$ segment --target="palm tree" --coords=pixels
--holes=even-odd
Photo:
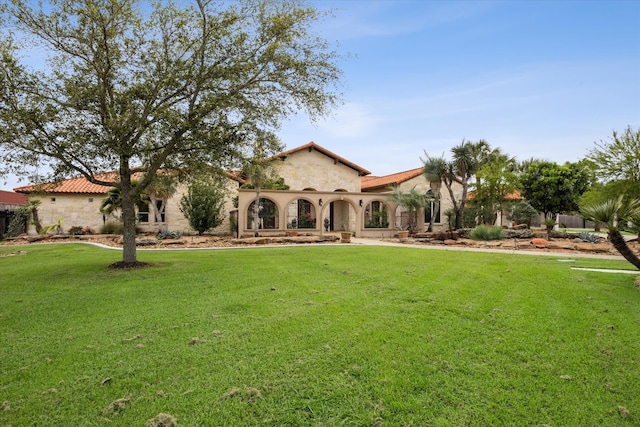
[[[585,219],[604,224],[608,227],[608,237],[612,244],[621,255],[628,261],[640,270],[640,259],[627,244],[618,227],[619,223],[636,220],[640,217],[640,200],[625,201],[622,196],[614,199],[608,199],[603,202],[579,207],[580,211]]]
[[[417,223],[416,219],[418,208],[424,208],[428,202],[424,195],[417,191],[415,186],[407,193],[402,192],[398,187],[394,188],[393,193],[388,198],[388,200],[407,210],[408,214],[408,230],[410,234],[415,234],[417,230]]]
[[[455,228],[459,230],[462,226],[463,213],[467,202],[468,188],[470,184],[470,179],[476,175],[482,164],[482,160],[488,152],[489,145],[486,141],[481,140],[476,143],[468,142],[463,140],[461,144],[454,146],[451,150],[453,157],[451,164],[454,176],[454,180],[462,186],[462,194],[458,203],[454,203],[454,209],[456,214],[455,223]],[[454,200],[452,189],[449,187],[450,194]]]
[[[41,234],[42,226],[38,214],[38,208],[41,204],[41,200],[35,199],[30,199],[28,202],[28,208],[30,212],[32,219],[33,224],[35,228],[37,234]]]
[[[423,174],[425,178],[429,183],[431,192],[433,193],[433,197],[434,209],[432,209],[427,230],[429,232],[433,230],[433,223],[438,214],[440,207],[440,193],[443,180],[445,180],[447,172],[447,162],[444,157],[436,158],[431,158],[425,151],[426,160],[420,159],[424,162],[423,169]],[[430,199],[427,203],[431,203]]]
[[[119,187],[113,187],[108,190],[107,195],[102,201],[99,211],[107,215],[110,215],[122,207],[122,196],[121,191]],[[149,203],[150,199],[146,194],[140,193],[136,202],[136,205],[143,203]],[[133,179],[131,182],[132,187],[135,187],[139,182]]]

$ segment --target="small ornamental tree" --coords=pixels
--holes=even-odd
[[[420,208],[424,208],[431,201],[426,199],[424,195],[417,191],[418,190],[414,187],[407,193],[402,192],[399,188],[395,188],[392,193],[388,198],[388,200],[394,203],[399,207],[403,208],[407,211],[408,217],[408,225],[407,227],[410,234],[415,234],[417,231],[417,213]]]
[[[189,187],[187,194],[183,196],[180,202],[180,209],[188,220],[191,227],[201,235],[205,232],[221,225],[224,219],[224,210],[225,192],[221,189],[220,185],[199,181],[195,181]]]
[[[519,201],[511,206],[507,213],[507,218],[517,224],[525,224],[530,227],[532,219],[539,215],[539,212],[534,208],[526,201]]]

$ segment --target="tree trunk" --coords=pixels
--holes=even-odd
[[[453,183],[448,180],[446,182],[445,180],[445,185],[449,193],[453,211],[456,215],[456,219],[454,224],[458,223],[457,217],[459,216],[459,208],[452,187]],[[449,228],[450,230],[452,225],[450,220],[448,220],[449,224]]]
[[[619,253],[628,261],[633,265],[640,270],[640,258],[634,254],[627,244],[624,238],[621,234],[617,229],[612,229],[614,230],[609,230],[609,238],[612,244]]]
[[[456,214],[455,220],[455,224],[454,229],[458,230],[462,228],[462,218],[463,208],[460,204],[456,210],[455,208],[455,216]]]
[[[42,226],[40,220],[39,221],[38,211],[37,207],[32,207],[31,210],[32,218],[36,233],[40,234],[42,230]]]
[[[260,187],[256,185],[256,198],[254,204],[253,214],[254,228],[254,237],[258,237],[259,235],[259,214],[260,192]]]
[[[124,176],[122,179],[122,186],[121,190],[122,200],[123,238],[123,263],[126,265],[133,265],[137,263],[136,246],[136,228],[135,199],[131,185],[129,176]]]
[[[433,204],[434,208],[431,210],[431,214],[427,231],[432,233],[433,229],[433,225],[435,220],[439,212],[440,208],[440,202],[439,191],[434,199]]]
[[[417,211],[415,210],[409,210],[408,213],[408,228],[409,234],[414,235],[416,234],[417,230]]]
[[[456,210],[456,217],[455,226],[458,230],[462,228],[463,218],[463,213],[465,209],[466,205],[467,195],[468,184],[467,179],[463,179],[460,183],[462,186],[462,193],[461,198]]]

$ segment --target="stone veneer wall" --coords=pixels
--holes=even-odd
[[[167,225],[170,231],[188,232],[192,233],[196,232],[190,226],[188,221],[180,209],[180,201],[188,190],[188,186],[182,183],[177,189],[176,193],[166,202],[166,217]],[[231,232],[230,217],[230,212],[235,210],[232,198],[236,196],[239,184],[236,181],[229,179],[226,183],[225,189],[227,194],[224,207],[224,219],[222,224],[210,232],[217,234],[227,234]],[[157,224],[151,223],[146,227],[156,231],[158,228]],[[150,215],[150,221],[153,220],[151,213]]]
[[[286,185],[289,185],[290,189],[300,191],[305,189],[312,188],[318,191],[326,191],[345,190],[349,192],[357,192],[361,191],[361,179],[357,171],[341,163],[337,163],[331,158],[315,150],[303,150],[291,154],[283,161],[275,163],[278,175],[284,177]]]
[[[450,195],[446,187],[443,182],[440,192],[441,197],[440,202],[440,223],[434,223],[434,230],[444,230],[448,229],[447,219],[443,212],[454,207],[453,206]],[[399,187],[404,192],[409,192],[414,186],[420,194],[426,194],[430,188],[429,184],[422,174],[403,183]],[[426,231],[427,224],[424,220],[424,211],[420,210],[418,213],[418,231]],[[454,183],[453,185],[454,195],[459,198],[462,196],[462,188],[460,184]],[[398,220],[400,217],[400,210],[398,210]]]
[[[72,226],[89,227],[98,234],[105,221],[116,221],[119,213],[105,218],[99,210],[105,194],[85,194],[53,193],[45,195],[31,195],[30,199],[40,200],[41,204],[38,208],[39,219],[43,226],[56,224],[61,217],[63,231],[67,232]],[[166,225],[170,231],[193,232],[187,220],[180,210],[180,200],[187,190],[187,186],[181,184],[174,195],[166,201],[165,211]],[[213,233],[225,234],[230,232],[229,212],[235,209],[231,198],[237,194],[238,182],[228,179],[226,190],[228,195],[225,201],[225,218],[222,225],[214,230]],[[146,232],[157,232],[161,225],[155,222],[154,213],[150,205],[149,222],[137,224],[138,228]],[[32,224],[28,224],[28,233],[35,234],[35,229]]]
[[[73,226],[89,227],[97,233],[103,225],[103,214],[99,211],[102,200],[105,196],[98,194],[58,194],[54,193],[45,195],[33,195],[29,197],[32,200],[40,200],[41,204],[38,208],[38,214],[41,224],[45,226],[56,224],[61,217],[62,220],[62,226],[64,233]],[[28,224],[28,231],[31,235],[35,233],[34,225]]]

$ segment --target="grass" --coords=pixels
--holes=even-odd
[[[572,266],[628,269],[625,261],[578,258],[569,265],[553,257],[423,250],[413,248],[338,246],[139,253],[139,260],[153,263],[154,267],[132,271],[115,271],[106,268],[120,253],[82,245],[36,245],[23,247],[0,247],[0,255],[21,249],[28,253],[0,259],[0,425],[62,426],[139,425],[161,413],[172,414],[180,425],[359,425],[435,426],[494,425],[632,426],[640,423],[640,291],[634,285],[635,276],[570,270]]]

